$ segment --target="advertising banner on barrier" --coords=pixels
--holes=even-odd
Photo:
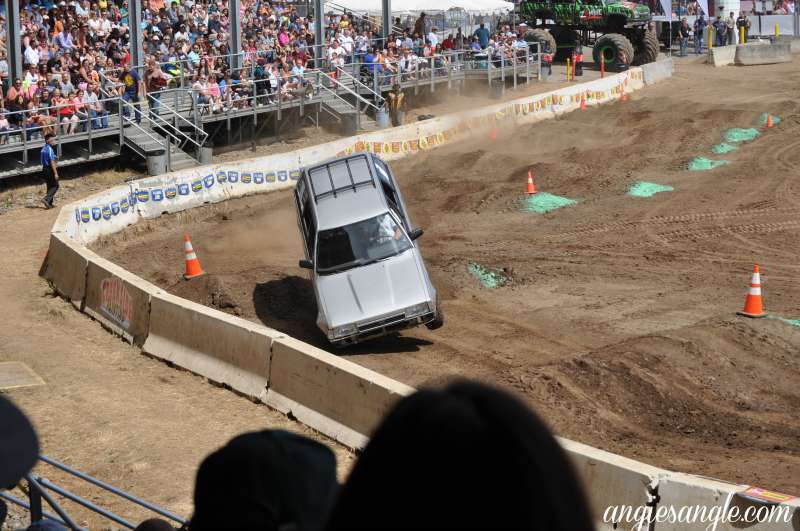
[[[135,200],[131,193],[130,186],[125,184],[97,193],[70,205],[75,222],[75,239],[82,243],[88,243],[103,235],[115,233],[138,221],[138,217],[134,208]]]
[[[136,180],[131,183],[131,191],[136,201],[136,210],[144,218],[148,219],[157,217],[164,213],[173,213],[204,204],[221,202],[230,198],[223,186],[218,183],[211,168],[206,166],[167,174],[160,176]]]
[[[119,266],[92,253],[86,273],[86,290],[84,311],[104,324],[115,333],[134,345],[141,346],[148,334],[150,318],[150,295],[162,293],[157,287],[129,272]]]

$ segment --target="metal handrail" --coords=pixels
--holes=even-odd
[[[167,127],[177,131],[183,135],[185,134],[181,132],[160,115],[150,112],[150,116],[144,117],[145,113],[140,109],[139,111],[142,115],[142,119],[145,120],[155,127],[159,127],[163,131],[166,136],[165,138],[171,138],[177,145],[181,145],[181,139],[174,133],[170,131]],[[158,121],[163,122],[164,125],[160,125]]]
[[[347,14],[360,21],[366,21],[372,24],[369,18],[354,12],[341,5],[331,1],[325,0],[324,3],[325,6],[331,6],[333,11],[337,11],[342,13]],[[391,28],[392,32],[402,33],[404,29],[400,27],[392,25]]]
[[[0,498],[27,509],[30,513],[32,523],[45,518],[59,523],[75,531],[83,531],[67,513],[54,497],[51,492],[80,505],[95,513],[107,518],[128,529],[134,529],[135,525],[124,518],[51,481],[33,473],[29,473],[24,477],[27,481],[27,489],[20,485],[20,490],[27,494],[28,500],[15,497],[8,493],[0,491]],[[72,476],[87,482],[93,485],[182,525],[186,523],[185,519],[163,508],[134,496],[111,485],[74,469],[60,462],[40,454],[40,460]],[[55,515],[43,510],[42,499],[55,511]]]
[[[350,107],[353,107],[352,104],[342,97],[335,91],[325,86],[321,83],[318,88],[326,91],[339,100],[340,100]],[[356,127],[360,130],[360,118],[361,112],[360,105],[356,104],[358,105],[353,109],[356,111],[356,121],[357,119]],[[324,76],[330,78],[330,77],[323,73],[319,73]]]
[[[205,130],[186,118],[176,110],[163,101],[159,101],[159,107],[165,107],[170,112],[172,116],[179,118],[182,122],[193,127],[198,137],[202,136],[202,141],[195,141],[191,136],[184,133],[178,128],[176,128],[185,138],[187,140],[193,144],[198,148],[202,147],[209,135]]]
[[[189,136],[167,120],[158,113],[153,112],[151,107],[149,114],[148,112],[147,120],[160,129],[180,147],[181,147],[184,141],[194,144],[198,149],[202,146]],[[167,106],[168,110],[172,110],[169,106],[160,102],[160,106]],[[148,93],[148,106],[150,99],[155,99],[150,95]],[[195,125],[189,122],[195,129],[199,129]],[[173,114],[180,116],[177,112]],[[181,116],[182,119],[186,119]]]
[[[353,96],[359,101],[370,107],[374,108],[377,111],[379,107],[362,96],[339,81],[335,78],[331,77],[329,74],[322,71],[313,71],[314,74],[322,77],[330,81],[335,87],[343,89],[344,91]],[[351,104],[339,96],[337,92],[332,90],[321,83],[317,87],[323,88],[332,93],[350,105]]]
[[[142,132],[159,145],[168,149],[168,142],[165,137],[154,135],[149,131],[141,127],[135,120],[135,113],[139,112],[142,118],[151,121],[147,118],[145,118],[144,114],[140,109],[136,109],[134,105],[120,98],[119,102],[122,107],[128,106],[132,108],[132,116],[123,116],[123,120],[127,121],[132,126]]]
[[[375,91],[370,87],[362,82],[355,76],[338,65],[336,68],[336,80],[339,81],[339,76],[344,75],[352,81],[354,87],[357,86],[364,89],[368,90],[374,99],[376,103],[380,103],[381,107],[385,102],[385,98],[379,93]]]

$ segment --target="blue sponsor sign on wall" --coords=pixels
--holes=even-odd
[[[174,199],[177,195],[177,188],[175,187],[167,187],[164,192],[167,199]]]
[[[269,183],[273,183],[276,182],[276,176],[274,172],[268,172],[265,177],[267,182]]]
[[[226,182],[227,180],[227,174],[223,171],[221,171],[217,173],[217,182],[222,183]]]
[[[150,191],[150,195],[153,200],[157,202],[162,200],[164,196],[163,194],[163,190],[159,188],[160,189],[153,189]]]
[[[123,198],[120,202],[120,208],[123,213],[127,213],[129,209],[129,203],[127,198]]]
[[[96,221],[100,220],[102,216],[101,209],[100,207],[92,207],[91,211],[92,219]]]
[[[234,171],[229,171],[227,175],[228,182],[233,183],[238,182],[239,178],[239,176],[238,172]]]
[[[110,206],[112,215],[114,215],[115,216],[119,214],[120,210],[120,204],[117,202],[112,202]]]
[[[287,171],[279,171],[277,175],[278,177],[278,181],[283,182],[287,181],[288,177],[288,175]]]
[[[111,218],[112,214],[110,207],[108,205],[104,205],[101,211],[103,219],[108,220]]]
[[[190,189],[190,187],[188,183],[180,183],[178,186],[178,194],[181,195],[189,195]]]
[[[89,210],[87,209],[82,209],[80,214],[82,222],[87,223],[91,220],[91,215]]]
[[[255,184],[263,184],[264,182],[264,174],[261,172],[258,172],[254,173],[254,180]]]
[[[252,182],[252,177],[251,173],[247,172],[245,172],[241,174],[241,182],[244,184],[248,184]]]
[[[293,180],[299,180],[300,176],[300,170],[292,170],[290,173],[290,178]]]
[[[203,188],[203,184],[202,180],[198,180],[193,182],[192,181],[191,187],[192,191],[196,193],[200,192]],[[212,177],[212,181],[213,183],[213,179]]]
[[[135,195],[137,203],[138,202],[145,203],[149,201],[150,195],[148,191],[149,190],[138,190]]]
[[[214,184],[214,178],[213,174],[208,174],[204,179],[204,184],[206,188],[211,188]]]

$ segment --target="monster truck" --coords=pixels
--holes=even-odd
[[[570,55],[577,42],[593,46],[593,59],[599,69],[601,61],[611,68],[621,62],[626,64],[639,65],[655,61],[659,52],[658,36],[650,30],[651,12],[647,6],[621,0],[523,0],[518,7],[518,18],[525,21],[530,28],[525,35],[527,42],[539,42],[543,50],[550,48],[556,59],[564,59]]]

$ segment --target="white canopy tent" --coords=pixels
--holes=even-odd
[[[429,0],[392,0],[391,9],[393,14],[406,14],[422,12],[433,13],[447,11],[451,9],[461,9],[470,14],[481,15],[492,15],[506,13],[513,10],[514,3],[503,0],[438,0],[434,3]],[[338,11],[342,8],[361,14],[380,15],[381,11],[381,0],[335,0],[331,2],[326,2],[325,10],[334,9]]]

